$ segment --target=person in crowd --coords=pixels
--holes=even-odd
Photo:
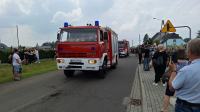
[[[34,54],[34,50],[33,49],[29,49],[28,52],[28,58],[29,62],[28,60],[29,64],[33,63],[35,59],[33,58],[35,58]]]
[[[189,59],[190,64],[184,67],[177,72],[176,65],[173,63],[172,62],[169,66],[172,70],[172,71],[169,83],[170,88],[175,90],[176,96],[177,98],[175,108],[175,112],[200,112],[200,70],[200,39],[198,38],[197,38],[189,41],[187,45],[187,55]]]
[[[24,61],[23,61],[25,65],[29,64],[29,54],[28,49],[25,49],[24,52]]]
[[[36,47],[34,53],[36,58],[36,62],[34,63],[40,63],[39,54],[38,50],[37,49]]]
[[[179,50],[174,50],[170,51],[172,52],[172,56],[171,54],[169,63],[175,63],[176,65],[176,70],[178,71],[185,66],[188,65],[188,60],[185,59],[187,59],[185,51],[185,49],[177,49]],[[166,88],[164,97],[163,102],[163,106],[161,110],[161,112],[168,112],[168,108],[170,99],[170,97],[174,96],[175,91],[174,90],[170,90],[169,85],[169,81],[171,73],[174,70],[169,69],[169,68],[168,66],[164,75],[166,76],[165,80],[167,81],[167,86]]]
[[[159,81],[160,81],[161,78],[165,71],[167,65],[168,57],[167,52],[166,54],[165,49],[163,45],[161,44],[159,45],[158,46],[158,51],[155,52],[153,58],[152,57],[152,62],[154,67],[155,73],[155,79],[153,85],[157,86]]]
[[[144,71],[149,71],[149,67],[150,57],[150,51],[149,46],[145,46],[144,53],[144,60],[143,65]]]
[[[18,49],[14,48],[14,52],[12,58],[13,72],[14,81],[15,79],[17,81],[21,79],[22,68],[21,61],[20,56],[19,58],[19,53]]]
[[[139,64],[143,63],[142,62],[142,54],[143,50],[142,52],[142,46],[139,46],[138,49],[138,54]]]

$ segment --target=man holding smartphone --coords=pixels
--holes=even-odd
[[[169,65],[172,70],[172,72],[169,83],[171,88],[174,89],[175,89],[176,96],[177,98],[175,108],[175,112],[200,112],[200,67],[200,39],[198,38],[194,39],[192,39],[192,40],[188,42],[187,49],[187,53],[189,60],[192,63],[189,65],[184,67],[178,71],[178,73],[177,74],[176,66],[173,62]]]
[[[13,72],[14,80],[19,81],[21,77],[22,68],[21,65],[21,60],[18,54],[18,52],[19,54],[18,49],[15,48],[14,51],[12,58]]]

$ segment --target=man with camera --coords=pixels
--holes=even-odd
[[[176,96],[177,98],[175,108],[175,112],[200,112],[200,67],[200,39],[196,38],[197,39],[192,39],[192,40],[188,42],[187,49],[187,53],[190,63],[191,64],[184,67],[177,72],[176,67],[177,66],[173,63],[172,62],[169,66],[172,70],[172,72],[169,83],[171,89],[175,89]]]

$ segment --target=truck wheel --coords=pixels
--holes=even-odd
[[[99,78],[100,78],[104,79],[106,75],[107,69],[107,61],[105,59],[102,66],[102,68],[103,69],[99,70],[99,75],[98,73]]]
[[[67,78],[73,77],[75,71],[73,70],[64,70],[64,73]]]
[[[116,69],[118,64],[118,59],[116,57],[116,63],[111,67],[114,69]]]

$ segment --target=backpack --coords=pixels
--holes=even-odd
[[[156,65],[161,66],[159,65],[164,65],[164,62],[163,55],[159,55],[156,60]]]

